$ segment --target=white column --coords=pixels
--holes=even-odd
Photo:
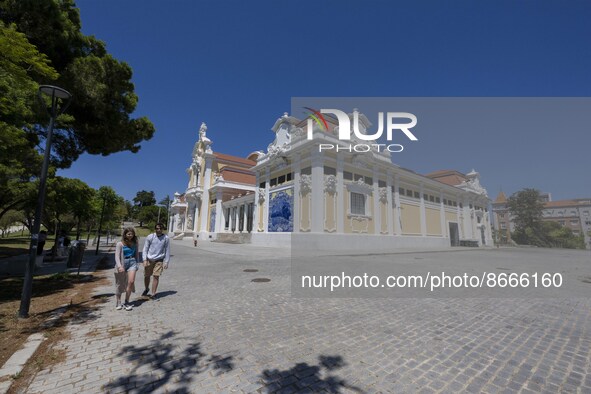
[[[202,199],[201,198],[197,198],[195,202],[194,213],[194,219],[193,226],[194,238],[198,231],[199,225],[198,221],[199,217],[200,208]]]
[[[174,226],[173,228],[174,222],[174,215],[170,214],[169,215],[168,228],[168,232],[172,234],[174,233]]]
[[[426,228],[426,215],[424,197],[424,189],[422,181],[419,188],[420,190],[420,224],[421,232],[422,236],[426,236],[427,233]]]
[[[337,174],[337,195],[336,193],[337,203],[336,215],[337,233],[340,234],[344,234],[345,210],[345,200],[347,193],[344,184],[343,172],[344,170],[344,158],[342,153],[337,153],[337,166],[336,170]]]
[[[231,215],[230,231],[234,232],[238,230],[237,213],[237,206],[233,206],[232,208],[231,206],[230,217]],[[233,231],[231,230],[234,229]]]
[[[312,215],[311,232],[316,233],[322,233],[324,230],[324,173],[324,159],[321,153],[314,150],[312,152],[312,184],[311,205]]]
[[[217,190],[216,195],[216,211],[215,226],[215,230],[213,230],[217,233],[223,232],[222,225],[222,221],[224,214],[222,211],[222,199],[223,195],[221,190]]]
[[[293,172],[293,180],[294,184],[293,195],[294,202],[293,209],[293,232],[295,233],[300,232],[301,210],[300,182],[301,176],[301,158],[300,154],[294,154],[292,157],[291,169]]]
[[[439,192],[440,204],[440,215],[441,227],[442,237],[446,237],[447,230],[446,223],[445,214],[445,210],[443,202],[443,194],[441,188]]]
[[[399,190],[400,184],[399,180],[399,176],[397,173],[394,178],[394,201],[396,208],[397,216],[397,220],[394,221],[394,227],[396,236],[397,235],[402,235],[401,216],[401,210]]]
[[[254,206],[253,217],[253,232],[256,233],[258,232],[259,224],[258,219],[259,221],[259,187],[260,181],[259,176],[259,172],[256,173],[255,188]]]
[[[462,225],[463,229],[463,233],[460,238],[468,239],[472,238],[471,228],[470,209],[469,205],[471,201],[467,198],[464,198],[463,206],[462,211],[463,209],[463,220]],[[458,219],[460,210],[458,203]]]
[[[263,209],[263,213],[264,221],[263,220],[264,232],[266,233],[268,232],[269,218],[269,203],[270,191],[269,193],[270,185],[270,170],[268,166],[265,170],[265,196]]]
[[[248,232],[247,227],[247,221],[248,211],[247,213],[248,208],[248,204],[244,202],[243,207],[244,205],[243,214],[243,232]]]
[[[387,199],[388,200],[386,205],[387,215],[387,230],[389,235],[394,234],[393,217],[393,208],[392,210],[393,205],[392,180],[392,175],[389,170],[386,175]]]
[[[209,191],[211,179],[211,174],[212,158],[208,156],[205,161],[205,172],[203,182],[203,194],[201,206],[200,210],[201,214],[200,227],[200,233],[202,233],[201,239],[207,239],[207,232],[209,231],[208,222],[209,207],[210,201]]]
[[[377,166],[374,166],[372,174],[373,186],[373,202],[374,210],[373,214],[374,220],[374,233],[378,236],[381,232],[381,213],[379,197],[379,189],[378,170]]]

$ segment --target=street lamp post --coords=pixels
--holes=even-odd
[[[50,121],[46,141],[46,145],[39,186],[39,192],[35,215],[31,237],[29,255],[29,261],[25,268],[25,274],[19,312],[19,317],[24,318],[28,317],[32,292],[33,271],[34,271],[37,254],[38,235],[40,230],[41,222],[41,217],[43,209],[46,191],[46,181],[51,151],[52,135],[56,118],[66,110],[71,102],[72,95],[67,91],[59,87],[48,85],[41,85],[39,88],[39,99],[45,104],[42,95],[50,97],[51,101],[51,105],[47,108],[50,116]]]
[[[102,226],[106,204],[107,199],[105,195],[103,195],[103,202],[100,219],[99,223],[99,227],[97,237],[97,243],[95,253],[95,255],[98,255],[99,250],[102,227]]]

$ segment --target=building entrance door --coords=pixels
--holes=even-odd
[[[449,226],[450,242],[451,246],[459,246],[459,233],[458,224],[454,222],[449,222]]]

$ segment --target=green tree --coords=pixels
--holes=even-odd
[[[136,197],[133,198],[134,205],[141,207],[155,205],[156,203],[155,193],[152,191],[148,191],[142,190],[136,193]]]
[[[0,220],[0,225],[1,237],[5,237],[7,231],[10,227],[21,223],[23,218],[23,213],[15,210],[11,210],[6,213]]]
[[[0,204],[0,219],[8,210],[19,209],[27,196],[27,182],[40,171],[42,158],[36,148],[39,140],[36,134],[23,132],[26,130],[33,130],[36,119],[33,109],[38,88],[37,80],[53,81],[58,77],[57,72],[50,66],[48,58],[37,50],[27,39],[25,35],[17,31],[14,25],[7,25],[0,20]]]
[[[163,208],[153,205],[149,206],[141,207],[138,218],[140,222],[140,226],[144,226],[153,227],[157,221],[159,208],[160,210]]]
[[[54,74],[49,74],[47,61],[44,68],[38,67],[43,72],[26,73],[36,83],[45,83],[53,78],[56,84],[71,92],[74,97],[67,116],[57,122],[54,137],[53,164],[66,169],[83,152],[105,155],[125,150],[136,152],[140,149],[139,143],[152,137],[154,130],[152,123],[145,117],[133,119],[129,115],[135,110],[138,100],[131,82],[132,70],[126,63],[117,60],[107,53],[105,43],[93,37],[82,35],[79,11],[72,0],[0,0],[0,19],[6,24],[13,24],[41,54],[45,54],[46,58],[38,57],[38,63],[47,58],[54,69]],[[44,136],[44,130],[35,125],[47,125],[47,113],[44,119],[37,117],[31,127],[12,120],[5,122],[20,129],[27,139],[35,139],[37,135]],[[22,75],[22,69],[28,70],[27,65],[13,62],[16,66],[6,72],[12,75]],[[2,118],[13,119],[19,113],[15,109],[3,108]],[[31,107],[31,89],[27,89],[26,107]]]
[[[542,214],[544,206],[540,199],[540,193],[537,189],[526,188],[511,195],[508,200],[508,206],[515,225],[515,231],[514,240],[518,243],[525,244],[544,245],[547,241],[544,236],[542,229]]]
[[[166,224],[168,216],[168,212],[171,202],[170,196],[166,195],[159,203],[162,208],[159,217],[160,222],[164,222]]]
[[[543,223],[543,232],[545,233],[549,243],[549,246],[554,247],[576,249],[585,249],[584,236],[577,236],[567,227],[563,226],[556,222],[549,221]]]
[[[45,204],[41,219],[44,226],[51,232],[56,233],[61,230],[68,232],[77,225],[78,237],[83,222],[96,215],[96,210],[93,204],[95,190],[82,181],[78,179],[60,177],[48,178]],[[25,194],[25,200],[23,204],[22,203],[26,226],[31,229],[34,217],[34,213],[38,195],[38,180],[30,184]]]

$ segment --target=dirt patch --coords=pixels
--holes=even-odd
[[[22,288],[22,279],[9,278],[0,280],[0,365],[4,364],[13,353],[22,347],[28,336],[34,333],[42,332],[46,339],[41,345],[33,357],[14,382],[9,392],[24,392],[36,372],[40,370],[63,360],[66,355],[52,346],[59,341],[65,339],[67,324],[71,322],[81,323],[97,318],[99,306],[108,301],[108,297],[93,297],[94,290],[99,286],[108,284],[108,272],[103,268],[109,265],[109,260],[106,256],[101,261],[100,265],[103,270],[97,271],[91,276],[81,276],[62,274],[35,278],[33,284],[33,295],[28,319],[17,318]],[[49,328],[44,326],[45,322],[51,318],[55,320],[53,326]],[[56,319],[57,313],[61,315]]]

